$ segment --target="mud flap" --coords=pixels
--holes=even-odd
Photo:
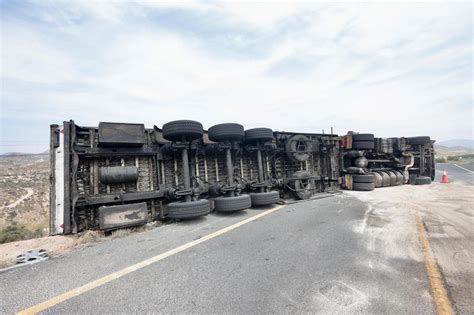
[[[143,203],[138,203],[121,205],[111,206],[103,206],[98,208],[99,214],[99,226],[101,230],[110,230],[119,228],[139,225],[147,223],[147,216],[148,212],[147,205],[144,201]]]

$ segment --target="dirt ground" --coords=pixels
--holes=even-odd
[[[415,213],[419,212],[422,216],[426,228],[433,253],[447,284],[447,289],[450,296],[458,313],[474,314],[474,256],[474,186],[459,182],[444,184],[436,182],[431,185],[419,186],[406,185],[395,187],[380,188],[370,192],[346,192],[368,203],[373,209],[373,220],[384,220],[383,215],[390,208],[391,218],[406,224],[407,235],[411,235],[412,242],[416,242]],[[384,233],[391,233],[385,229]],[[384,246],[391,246],[391,244],[384,244]]]
[[[0,229],[4,228],[14,223],[25,225],[28,230],[32,231],[34,235],[43,236],[48,235],[48,217],[49,195],[49,155],[26,155],[24,156],[4,156],[0,157]]]

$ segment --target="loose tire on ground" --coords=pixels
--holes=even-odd
[[[429,136],[419,136],[415,137],[411,137],[407,138],[410,145],[423,145],[431,142],[431,140]]]
[[[370,150],[374,149],[374,142],[372,141],[358,141],[352,143],[352,148],[355,149],[366,150]]]
[[[244,135],[244,128],[242,125],[235,123],[224,123],[222,124],[215,125],[209,128],[208,133],[210,140],[216,142],[220,142],[228,140],[235,140],[239,141],[243,139]]]
[[[214,199],[214,210],[221,212],[231,212],[238,211],[250,208],[252,204],[250,196],[247,194],[243,194],[243,195],[231,197],[219,197]]]
[[[432,183],[432,181],[430,177],[422,176],[416,178],[414,184],[417,185],[427,185]]]
[[[172,121],[165,124],[162,129],[163,136],[166,140],[173,141],[180,141],[184,136],[188,140],[195,140],[201,138],[203,134],[203,127],[201,123],[196,121],[188,120],[178,120],[176,121]]]
[[[266,128],[252,128],[254,129],[249,129],[245,131],[245,140],[249,142],[258,141],[266,141],[273,140],[273,133],[272,129]]]
[[[360,191],[370,191],[375,189],[375,185],[372,181],[372,183],[355,183],[357,182],[353,183],[353,190]]]
[[[202,199],[201,200],[186,202],[177,202],[169,203],[167,208],[168,212],[167,213],[167,217],[171,219],[189,219],[198,217],[206,215],[210,212],[210,208],[208,200]]]
[[[252,193],[250,194],[251,198],[252,206],[260,206],[269,205],[277,203],[280,199],[279,192],[275,191],[269,191],[271,192],[256,193]]]
[[[354,142],[365,141],[374,142],[374,134],[353,134],[352,137],[352,141]]]
[[[374,183],[375,179],[374,175],[373,174],[369,174],[367,175],[354,175],[352,176],[354,184],[355,183]]]

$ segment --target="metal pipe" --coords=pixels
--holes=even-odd
[[[231,150],[232,149],[228,148],[226,150],[226,162],[228,178],[228,183],[231,187],[232,186],[234,182],[233,177],[233,167],[231,154]],[[234,191],[230,191],[230,196],[233,197],[234,195]]]
[[[260,183],[264,182],[263,167],[262,159],[261,150],[257,150],[258,169],[258,173],[259,179],[258,177],[259,183]],[[262,192],[264,192],[264,187],[261,187],[260,190]]]
[[[182,154],[182,166],[183,170],[184,188],[186,190],[191,190],[190,174],[188,158],[188,152],[187,148],[183,148],[181,152]],[[191,201],[191,195],[186,195],[185,198],[186,202]]]

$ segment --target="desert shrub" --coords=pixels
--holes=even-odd
[[[15,223],[1,230],[0,231],[0,244],[1,244],[14,241],[22,240],[28,237],[29,233],[29,232],[24,225],[19,225]]]

